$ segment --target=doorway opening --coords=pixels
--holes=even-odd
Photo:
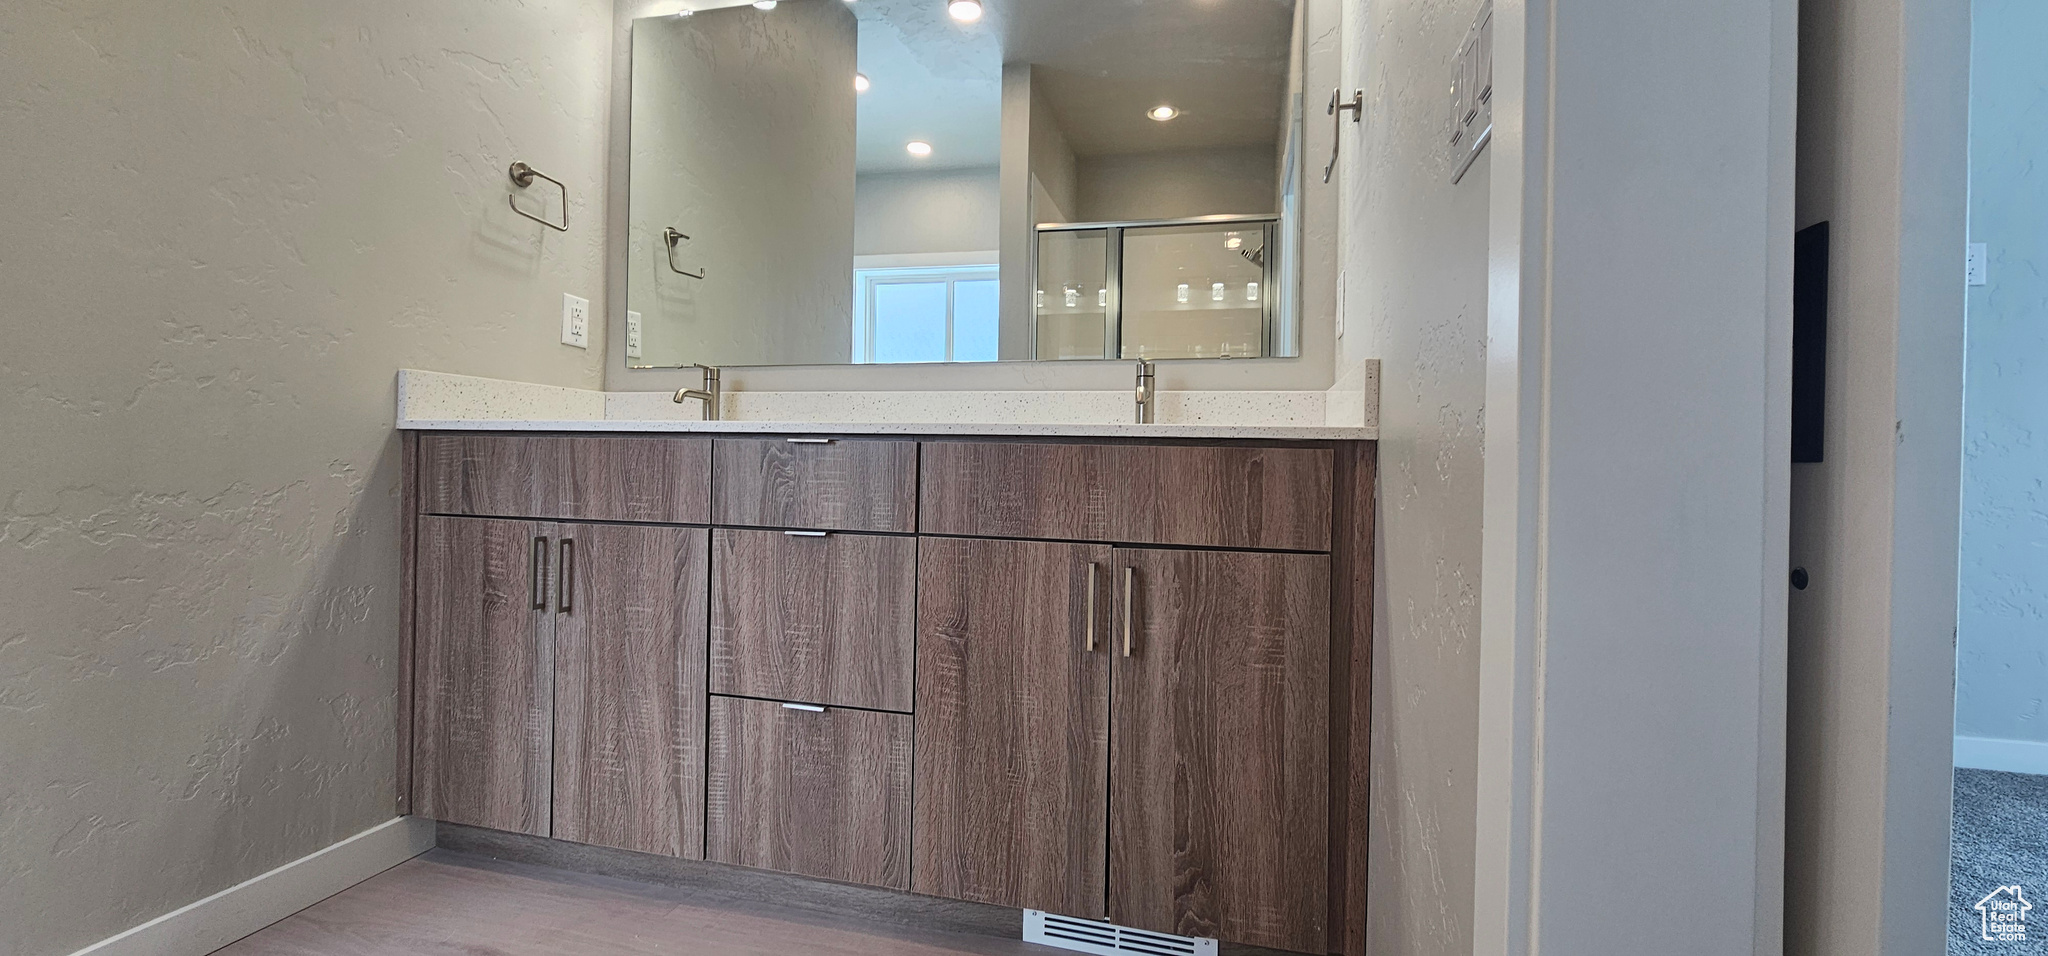
[[[1951,956],[2048,951],[2048,61],[2039,56],[2038,38],[2048,34],[2048,7],[2032,0],[1975,0],[1972,14],[1966,335],[1956,663],[1955,750],[1948,950]]]

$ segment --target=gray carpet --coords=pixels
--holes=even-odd
[[[2048,776],[1968,769],[1955,770],[1951,899],[1948,953],[1952,956],[2048,954]],[[2033,908],[2028,914],[2025,942],[1986,942],[1981,939],[1980,917],[1975,905],[1999,886],[2019,885]]]

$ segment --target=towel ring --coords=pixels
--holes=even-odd
[[[508,204],[514,212],[521,216],[542,224],[556,231],[567,232],[569,227],[567,211],[568,207],[568,197],[566,187],[562,182],[536,170],[524,162],[514,162],[509,169],[510,178],[515,185],[521,188],[529,187],[533,181],[537,177],[555,185],[562,191],[562,220],[560,224],[544,219],[521,210],[512,197],[508,195]]]
[[[668,265],[671,270],[677,274],[690,278],[701,280],[705,278],[705,272],[701,271],[694,273],[683,270],[675,264],[674,253],[680,241],[690,240],[689,236],[680,232],[672,226],[664,229],[664,238],[666,245]]]

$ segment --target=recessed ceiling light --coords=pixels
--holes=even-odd
[[[1161,122],[1170,121],[1180,115],[1178,110],[1174,107],[1162,104],[1148,111],[1147,115],[1150,119]]]
[[[973,22],[979,20],[983,14],[983,6],[981,0],[950,0],[947,8],[950,15],[956,20],[963,22]]]
[[[870,80],[863,73],[856,73],[854,80],[854,88],[857,93],[863,93],[869,90],[871,86]]]
[[[680,18],[684,18],[694,16],[695,11],[693,9],[686,8],[679,10],[675,15]]]
[[[772,10],[776,8],[777,4],[777,0],[756,0],[752,5],[757,9],[762,10]]]
[[[914,156],[922,158],[930,156],[933,151],[933,147],[929,143],[922,141],[911,141],[906,146],[907,152]]]

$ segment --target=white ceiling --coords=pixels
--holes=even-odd
[[[1001,0],[1006,62],[1034,64],[1034,86],[1049,100],[1069,144],[1078,156],[1208,147],[1274,145],[1281,137],[1295,0]],[[1180,109],[1181,116],[1165,124],[1148,119],[1145,112],[1163,103]]]
[[[945,13],[946,0],[852,0],[859,23],[859,64],[873,85],[859,100],[858,169],[860,173],[991,166],[999,162],[1002,63],[1033,63],[1036,89],[1046,98],[1077,156],[1230,146],[1273,145],[1280,137],[1295,0],[984,0],[988,12],[977,24],[956,23]],[[1169,123],[1153,122],[1144,113],[1160,104],[1174,105],[1183,115]],[[934,155],[914,159],[903,148],[913,139],[930,142]],[[698,10],[739,5],[749,0],[684,0]],[[845,0],[783,0],[787,2],[849,2]]]
[[[1000,151],[1002,45],[999,33],[987,18],[975,24],[960,24],[946,15],[944,0],[858,0],[850,5],[859,20],[858,63],[873,85],[858,101],[857,170],[861,173],[998,165]],[[933,144],[932,156],[920,160],[907,154],[904,146],[914,139]]]

